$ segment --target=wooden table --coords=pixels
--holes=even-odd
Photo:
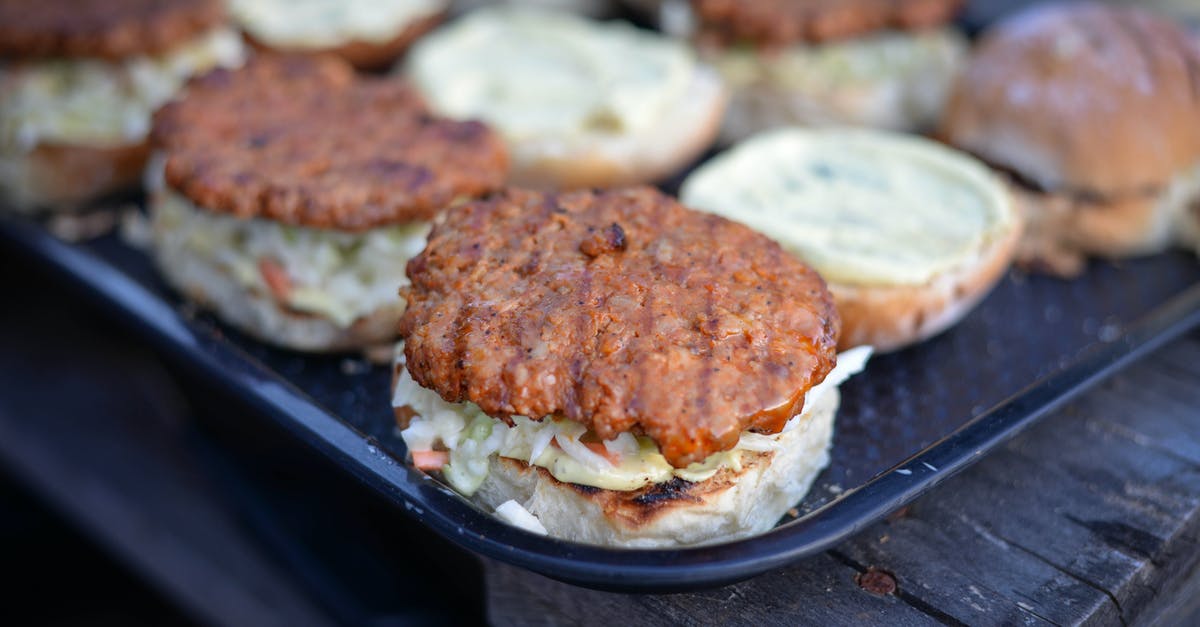
[[[570,624],[581,620],[598,625],[703,624],[744,625],[923,624],[1200,624],[1200,335],[1194,334],[1155,353],[1044,421],[917,502],[836,549],[790,567],[721,589],[674,595],[625,595],[580,589],[495,562],[487,563],[488,608],[496,624]]]
[[[451,576],[445,584],[485,598],[490,619],[497,624],[817,624],[1144,624],[1199,624],[1200,606],[1200,333],[1165,347],[1046,420],[914,504],[834,550],[755,579],[719,589],[677,595],[623,595],[579,589],[498,563],[485,563],[482,590]],[[178,416],[185,413],[154,355],[127,347],[128,339],[95,337],[74,328],[89,312],[62,313],[0,311],[0,463],[110,550],[204,622],[265,625],[358,622],[364,614],[332,612],[249,531],[190,457]],[[429,568],[408,550],[381,557],[396,571]],[[445,616],[424,614],[416,617],[429,624],[446,623]],[[34,393],[35,402],[19,402],[21,393]],[[405,518],[394,512],[397,535]]]

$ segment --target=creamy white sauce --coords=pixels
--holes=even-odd
[[[408,407],[415,415],[401,435],[410,450],[422,451],[440,447],[449,451],[450,462],[441,472],[454,488],[469,496],[477,490],[488,474],[489,457],[493,454],[521,461],[544,468],[560,481],[619,491],[630,491],[677,477],[692,482],[704,481],[725,467],[739,472],[743,453],[776,450],[781,434],[806,426],[808,413],[827,393],[864,368],[872,350],[868,347],[859,347],[840,354],[835,367],[825,379],[806,393],[803,412],[789,420],[779,434],[767,435],[744,432],[734,449],[713,454],[703,461],[681,468],[672,468],[651,438],[625,434],[601,443],[619,461],[615,464],[604,455],[594,452],[580,441],[588,432],[582,425],[568,420],[548,418],[537,421],[517,416],[512,427],[485,414],[473,403],[448,403],[436,393],[417,384],[404,367],[403,345],[395,350],[398,375],[391,402],[394,407]]]
[[[859,285],[918,285],[973,258],[981,245],[1011,229],[1016,217],[1005,188],[985,166],[964,154],[920,138],[876,131],[836,129],[826,130],[785,129],[761,134],[707,163],[683,183],[681,198],[688,206],[724,215],[769,235],[832,282]]]
[[[52,59],[0,64],[0,152],[22,152],[31,150],[40,143],[80,144],[101,147],[141,142],[149,130],[152,112],[171,98],[189,77],[217,66],[237,66],[244,57],[242,39],[233,31],[222,27],[184,44],[167,54],[156,57],[135,57],[118,61],[94,59]]]
[[[619,22],[595,22],[564,14],[511,8],[495,8],[479,10],[437,31],[418,43],[410,54],[407,71],[435,110],[454,117],[485,119],[511,140],[553,137],[560,138],[595,135],[613,136],[646,132],[671,112],[687,91],[697,65],[693,55],[683,43]]]
[[[415,21],[444,11],[448,4],[447,0],[229,0],[230,13],[242,28],[255,39],[267,45],[288,48],[319,48],[334,47],[353,41],[383,43],[396,38],[405,27]]]

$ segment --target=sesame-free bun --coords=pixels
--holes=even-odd
[[[715,140],[726,105],[726,89],[716,72],[700,63],[686,43],[618,21],[599,22],[560,12],[499,6],[474,11],[445,25],[416,44],[400,68],[419,89],[433,111],[450,117],[483,119],[505,138],[512,159],[511,182],[517,186],[557,190],[612,187],[658,182],[685,168]]]
[[[65,211],[76,210],[93,200],[108,194],[137,187],[148,155],[148,146],[145,141],[133,144],[99,147],[80,145],[40,144],[30,151],[4,156],[0,162],[0,201],[5,207],[23,211],[46,209]]]
[[[1017,252],[1017,263],[1035,270],[1068,277],[1082,272],[1088,256],[1119,258],[1161,252],[1174,242],[1172,227],[1178,213],[1200,196],[1196,170],[1200,157],[1200,48],[1181,27],[1148,11],[1083,3],[1034,8],[1003,22],[985,36],[952,91],[939,135],[950,143],[975,154],[1009,174],[1017,203],[1029,225]]]
[[[956,324],[986,296],[1005,273],[1013,259],[1020,233],[1020,228],[1012,228],[982,246],[973,256],[947,271],[937,275],[921,285],[862,285],[831,283],[829,287],[843,321],[839,347],[843,349],[855,346],[870,345],[880,352],[889,352],[928,339]]]
[[[513,499],[538,518],[551,536],[582,543],[631,548],[673,547],[732,540],[768,531],[807,493],[815,477],[829,462],[829,451],[839,399],[838,389],[830,389],[805,411],[798,425],[778,436],[779,447],[772,451],[743,451],[740,469],[724,468],[707,480],[696,482],[674,480],[626,492],[561,482],[544,469],[518,460],[492,455],[488,475],[472,499],[490,510]]]
[[[951,143],[976,154],[991,163],[1013,171],[1045,191],[1079,191],[1108,197],[1158,188],[1200,159],[1200,49],[1181,27],[1146,10],[1083,3],[1053,5],[1025,11],[986,33],[952,91],[942,125],[942,135]]]
[[[718,76],[709,67],[697,67],[689,88],[674,113],[648,132],[630,135],[594,135],[589,141],[565,145],[552,139],[510,144],[512,163],[511,181],[517,185],[541,189],[607,188],[661,181],[682,170],[701,156],[717,137],[726,107],[727,95]]]
[[[446,18],[446,11],[442,10],[435,13],[419,17],[401,27],[393,38],[381,41],[371,41],[359,38],[351,39],[334,46],[304,47],[284,45],[275,45],[260,40],[248,31],[245,35],[246,40],[257,50],[286,54],[300,54],[307,53],[332,55],[343,59],[359,70],[368,71],[379,71],[390,67],[415,41],[440,24]]]
[[[842,321],[839,349],[871,344],[879,351],[894,350],[931,337],[956,323],[989,292],[1010,265],[1021,228],[1021,220],[1003,183],[981,163],[966,154],[914,136],[872,130],[784,128],[756,136],[699,167],[683,184],[680,195],[686,205],[740,221],[774,238],[784,249],[813,266],[825,278]]]

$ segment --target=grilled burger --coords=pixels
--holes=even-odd
[[[216,67],[240,64],[243,54],[241,39],[225,25],[221,0],[0,0],[0,202],[22,211],[45,208],[76,209],[99,196],[138,185],[148,155],[147,136],[153,111],[170,98],[191,75]]]
[[[667,546],[707,542],[766,530],[800,499],[828,458],[839,380],[861,366],[865,355],[854,353],[834,376],[839,319],[821,277],[765,237],[721,217],[695,212],[651,188],[556,194],[514,191],[452,209],[432,231],[427,248],[408,265],[407,309],[399,324],[404,346],[398,355],[393,403],[415,465],[439,473],[451,485],[485,507],[524,508],[552,535],[582,542],[626,546]]]
[[[358,77],[349,65],[335,58],[264,56],[237,71],[219,70],[192,83],[182,97],[155,115],[154,141],[162,156],[152,168],[151,201],[158,264],[169,281],[188,296],[213,308],[227,322],[265,341],[298,350],[325,351],[363,348],[393,341],[397,318],[404,305],[395,301],[395,289],[406,282],[402,266],[423,247],[431,219],[445,207],[493,191],[504,183],[507,160],[502,141],[481,123],[454,121],[431,115],[414,91],[398,81]]]

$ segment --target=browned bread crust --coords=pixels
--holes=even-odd
[[[0,187],[0,194],[5,202],[20,210],[48,209],[59,210],[75,210],[100,196],[138,187],[149,152],[145,141],[135,144],[101,147],[79,145],[41,144],[19,157],[25,161],[20,165],[21,179],[11,189]]]
[[[0,0],[0,57],[28,58],[43,57],[95,57],[115,60],[132,56],[161,54],[223,23],[225,18],[224,4],[218,0]]]
[[[635,137],[606,139],[598,137],[592,144],[568,150],[523,151],[521,146],[516,146],[511,181],[513,185],[548,190],[567,190],[589,188],[611,188],[658,182],[668,179],[698,159],[713,143],[719,133],[728,98],[719,80],[709,68],[697,70],[690,93],[672,117],[648,132]],[[632,153],[617,148],[627,142],[636,142],[638,149]]]
[[[1053,194],[1030,189],[1017,183],[1009,183],[1018,209],[1026,216],[1027,230],[1017,250],[1016,263],[1025,269],[1067,278],[1077,276],[1084,270],[1088,256],[1121,258],[1161,252],[1172,244],[1175,216],[1162,205],[1163,190],[1151,190],[1108,198],[1089,197],[1066,193]]]
[[[957,323],[987,295],[1008,269],[1021,239],[1021,228],[1014,227],[979,250],[973,258],[946,272],[939,274],[925,284],[916,286],[894,285],[890,286],[829,283],[843,324],[839,344],[840,350],[847,350],[856,346],[869,345],[879,352],[887,352],[917,343],[934,336]]]
[[[166,182],[200,207],[245,218],[260,217],[307,227],[360,231],[384,225],[427,219],[457,199],[475,197],[498,189],[506,181],[507,157],[503,141],[481,122],[454,121],[429,114],[416,92],[400,80],[358,77],[347,63],[332,57],[281,57],[264,54],[238,70],[217,70],[190,83],[181,98],[156,113],[151,138],[166,154]]]
[[[1014,171],[1046,192],[1109,196],[1142,193],[1159,187],[1200,158],[1200,47],[1179,26],[1146,10],[1084,3],[1034,8],[1004,22],[986,34],[953,91],[942,124],[942,135],[953,144],[981,156],[985,160]]]
[[[354,40],[332,48],[313,49],[272,46],[256,39],[250,34],[245,35],[245,40],[257,50],[291,54],[310,53],[314,52],[333,55],[341,58],[360,70],[367,71],[378,71],[387,69],[418,39],[440,24],[445,18],[446,12],[440,12],[432,15],[424,16],[407,24],[394,38],[383,42],[373,42]]]
[[[433,229],[426,249],[408,264],[407,310],[399,326],[412,379],[450,402],[472,401],[493,417],[560,415],[584,425],[606,440],[628,431],[643,432],[657,442],[668,462],[681,467],[733,446],[747,427],[774,434],[798,411],[804,392],[824,379],[834,364],[838,317],[822,278],[766,237],[724,218],[690,210],[653,188],[550,194],[511,190],[502,195],[451,209]]]
[[[950,21],[963,4],[962,0],[691,0],[700,25],[702,39],[724,45],[747,43],[769,48],[782,47],[801,42],[822,42],[849,38],[885,28],[912,30],[937,26]]]

